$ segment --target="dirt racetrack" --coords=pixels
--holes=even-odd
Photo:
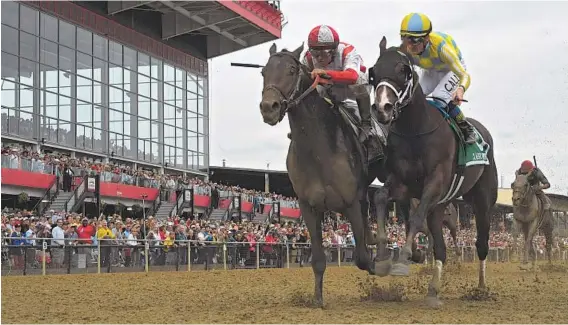
[[[328,267],[324,281],[324,297],[326,305],[323,310],[306,307],[306,297],[313,293],[313,277],[311,268],[250,270],[101,274],[46,276],[2,276],[2,323],[394,323],[568,323],[566,308],[568,301],[568,275],[565,264],[556,264],[555,269],[536,273],[518,270],[518,264],[501,264],[489,263],[488,268],[488,284],[492,293],[496,294],[495,300],[477,301],[462,298],[477,281],[477,264],[450,265],[446,268],[442,297],[444,305],[436,310],[427,307],[423,300],[429,277],[421,266],[414,266],[409,278],[371,277],[354,267]],[[389,281],[401,290],[408,298],[401,302],[373,300],[362,301],[363,292],[389,285]]]

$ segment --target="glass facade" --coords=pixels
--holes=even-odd
[[[9,1],[2,1],[1,55],[2,67],[2,133],[29,139],[45,139],[46,142],[140,161],[180,168],[196,169],[208,167],[208,129],[207,82],[206,78],[181,69],[164,61],[30,7]]]

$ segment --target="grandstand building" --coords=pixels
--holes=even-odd
[[[82,159],[109,164],[122,169],[112,177],[101,176],[101,196],[108,202],[118,201],[126,206],[138,203],[146,195],[144,204],[153,204],[157,197],[156,182],[136,179],[126,170],[153,170],[156,174],[193,175],[206,176],[209,159],[208,59],[281,38],[283,17],[277,1],[2,1],[2,110],[2,141],[4,152],[2,163],[2,178],[3,194],[17,195],[25,192],[47,209],[56,203],[72,211],[83,198],[85,178],[74,179],[72,193],[57,190],[55,161],[44,158],[46,154],[66,154],[72,159]],[[86,169],[66,161],[75,172],[75,178],[86,173]]]

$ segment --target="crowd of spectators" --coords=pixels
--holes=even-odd
[[[3,168],[20,169],[33,172],[51,174],[62,176],[64,171],[68,171],[75,177],[84,176],[90,174],[101,174],[101,182],[119,183],[144,187],[161,188],[162,200],[175,201],[174,191],[192,187],[197,195],[211,195],[213,189],[217,191],[220,198],[232,196],[240,192],[242,200],[254,203],[256,212],[260,212],[262,205],[276,200],[280,201],[281,207],[292,208],[298,208],[298,204],[296,199],[277,194],[245,189],[238,186],[223,185],[180,174],[167,174],[161,173],[156,169],[149,170],[142,168],[135,169],[125,164],[113,161],[105,163],[100,159],[82,157],[78,158],[73,158],[65,154],[51,151],[39,153],[23,146],[7,145],[2,147],[1,163]]]
[[[310,237],[305,225],[295,222],[275,223],[264,223],[197,220],[174,217],[159,221],[150,215],[146,221],[113,215],[90,219],[80,214],[50,212],[40,217],[26,210],[14,212],[3,211],[2,216],[2,233],[4,247],[3,258],[11,261],[15,267],[22,267],[24,262],[24,249],[31,246],[42,247],[44,241],[49,245],[48,264],[54,267],[61,267],[69,262],[69,257],[63,253],[65,247],[74,247],[73,255],[83,251],[87,257],[87,263],[96,264],[98,251],[89,245],[101,247],[101,262],[103,266],[109,265],[121,267],[143,265],[145,257],[144,244],[146,240],[150,246],[148,261],[154,265],[175,264],[175,249],[182,249],[187,253],[188,245],[187,241],[192,241],[191,247],[194,251],[194,262],[201,263],[208,258],[210,263],[216,263],[220,255],[219,244],[226,244],[234,248],[239,247],[240,253],[234,255],[237,263],[244,265],[254,257],[257,249],[266,254],[276,250],[274,244],[288,244],[294,262],[308,262],[309,254],[299,252],[309,248]],[[334,259],[332,251],[339,246],[345,248],[353,247],[355,242],[350,225],[337,218],[332,214],[328,214],[323,229],[323,243],[330,262]],[[494,248],[520,248],[523,244],[522,235],[514,239],[511,233],[502,229],[491,232],[490,246]],[[405,226],[391,221],[388,225],[389,247],[395,249],[405,244]],[[460,229],[458,235],[458,247],[473,247],[475,242],[475,229]],[[40,250],[33,250],[33,254],[28,251],[26,259],[38,265],[44,253]],[[568,249],[568,238],[556,238],[553,244],[554,249]],[[538,235],[534,240],[540,253],[544,253],[544,238]],[[179,264],[187,264],[187,254],[183,253],[179,255]],[[444,237],[449,248],[453,243],[447,231]],[[346,248],[344,258],[352,259],[352,251]],[[214,246],[213,250],[204,255],[204,250]],[[377,224],[371,224],[373,231],[377,230]],[[112,244],[111,248],[105,246]]]
[[[2,234],[5,244],[12,245],[10,249],[3,251],[3,258],[12,258],[15,265],[22,265],[22,249],[14,246],[36,246],[46,242],[50,245],[49,259],[58,267],[67,262],[59,249],[68,246],[80,248],[84,245],[96,245],[107,242],[128,247],[121,250],[121,255],[115,252],[102,259],[104,263],[123,265],[140,264],[144,259],[143,241],[147,241],[150,245],[162,247],[148,257],[155,263],[166,263],[168,258],[168,248],[187,245],[183,242],[189,240],[196,242],[196,247],[214,242],[246,245],[248,254],[257,250],[256,243],[288,243],[294,250],[309,244],[309,236],[305,225],[291,221],[282,223],[250,222],[197,220],[192,216],[188,220],[177,216],[162,220],[149,216],[145,221],[113,215],[88,218],[80,214],[51,211],[39,217],[29,210],[7,212],[6,208],[2,214]],[[59,175],[70,170],[75,177],[98,172],[102,181],[161,188],[164,199],[171,199],[176,190],[192,187],[197,195],[211,195],[216,191],[218,197],[229,197],[239,193],[242,199],[253,203],[255,212],[262,210],[262,205],[279,199],[282,207],[298,208],[297,200],[273,193],[268,193],[215,183],[182,175],[171,175],[161,174],[156,170],[134,169],[127,165],[88,158],[73,158],[67,155],[50,151],[39,153],[21,146],[2,146],[2,167]],[[323,231],[324,248],[353,246],[355,242],[349,225],[334,213],[327,213]],[[522,236],[515,238],[503,226],[491,233],[490,246],[499,248],[522,247]],[[405,227],[394,219],[388,225],[389,246],[394,249],[405,244]],[[474,227],[459,229],[457,245],[463,247],[474,247],[477,233]],[[555,248],[568,247],[568,238],[557,238],[554,244]],[[539,250],[544,250],[544,237],[536,236],[535,242]],[[454,245],[446,229],[445,236],[448,245]],[[94,250],[86,249],[88,256],[94,260]],[[262,251],[271,250],[270,246],[264,245]],[[378,225],[372,224],[372,228],[375,232]],[[182,263],[187,263],[186,258],[182,258]],[[419,244],[425,240],[421,236]]]

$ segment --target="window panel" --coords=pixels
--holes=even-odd
[[[198,83],[197,90],[198,95],[202,96],[206,95],[205,94],[206,88],[205,90],[206,84],[206,80],[203,79],[203,77],[198,77]]]
[[[133,119],[133,117],[129,114],[124,114],[124,123],[123,130],[124,135],[129,136],[131,135],[131,119]]]
[[[145,97],[139,96],[138,97],[138,115],[145,118],[150,118],[150,99]]]
[[[37,50],[38,48],[38,38],[35,36],[24,32],[20,32],[20,38],[19,42],[20,50],[20,56],[37,62],[38,56]],[[2,27],[3,30],[6,27]],[[1,49],[4,50],[4,47]]]
[[[140,74],[138,74],[138,94],[143,96],[150,97],[150,78]]]
[[[93,103],[98,104],[102,104],[102,86],[101,84],[97,82],[93,82]]]
[[[93,78],[95,81],[102,82],[102,74],[107,68],[107,64],[106,62],[96,58],[93,58]]]
[[[19,74],[18,67],[19,63],[18,62],[18,57],[1,51],[1,71],[0,69],[2,80],[8,80],[16,82]]]
[[[16,84],[12,82],[4,80],[2,80],[1,97],[1,105],[6,107],[15,108],[16,106],[16,98],[17,94],[16,89]]]
[[[151,100],[151,119],[153,120],[157,120],[159,115],[160,115],[160,109],[159,102],[155,100]]]
[[[124,69],[123,72],[124,83],[124,87],[123,88],[128,91],[133,91],[135,86],[134,86],[131,81],[131,77],[134,72],[130,70],[126,69]]]
[[[188,131],[188,150],[195,151],[195,152],[198,151],[198,137],[196,133]]]
[[[188,168],[193,169],[197,169],[198,163],[198,158],[197,153],[192,151],[189,151],[187,152]]]
[[[203,136],[204,135],[199,135],[198,138],[198,152],[203,153],[205,153],[206,145],[207,141],[207,137]]]
[[[22,120],[28,122],[26,121],[32,122],[33,118],[33,114],[29,113],[20,112],[20,123],[17,134],[22,137],[30,139],[33,137],[33,128],[25,126],[29,123],[22,123]]]
[[[18,56],[19,50],[19,45],[18,32],[16,29],[2,25],[1,30],[1,50]],[[2,1],[2,5],[6,2]]]
[[[197,120],[197,114],[189,112],[187,114],[187,128],[189,131],[196,132],[198,131]]]
[[[44,13],[40,13],[40,33],[41,37],[50,40],[54,42],[58,42],[58,19],[50,15]]]
[[[112,65],[110,65],[109,68],[109,84],[112,85],[122,88],[123,80],[123,69],[120,67]]]
[[[94,128],[93,131],[93,148],[95,152],[103,152],[104,150],[104,148],[102,140],[102,130],[97,128]]]
[[[204,124],[205,120],[203,116],[199,115],[198,116],[198,132],[204,134],[205,132]]]
[[[183,106],[183,89],[175,87],[175,106],[182,108]]]
[[[138,137],[142,139],[151,139],[150,121],[145,119],[139,118],[138,121]]]
[[[21,58],[19,64],[20,70],[19,68],[19,73],[20,83],[26,86],[33,87],[34,85],[34,76],[36,68],[37,63]]]
[[[70,98],[65,97],[63,96],[59,96],[59,108],[58,117],[60,120],[67,121],[71,121],[71,109]],[[69,102],[69,104],[65,103]]]
[[[175,146],[175,129],[173,126],[165,125],[164,128],[164,144]]]
[[[123,47],[124,55],[124,67],[128,68],[128,69],[136,71],[137,66],[137,62],[136,51],[126,46]]]
[[[206,167],[205,156],[202,154],[198,154],[198,169],[205,169],[207,166]]]
[[[25,85],[21,85],[20,88],[19,94],[20,96],[19,100],[20,110],[22,111],[33,112],[34,101],[34,97],[33,88],[24,86]]]
[[[204,103],[204,98],[202,97],[198,97],[197,99],[198,113],[203,115],[205,114]]]
[[[70,72],[75,70],[75,51],[67,47],[59,45],[59,69],[62,70]]]
[[[117,133],[123,134],[123,129],[124,125],[123,118],[123,113],[111,109],[110,111],[109,109],[109,131]]]
[[[59,24],[59,43],[67,46],[71,48],[75,49],[76,31],[76,27],[73,25],[66,22],[60,19]]]
[[[187,75],[187,90],[192,93],[197,94],[198,90],[197,89],[197,76],[192,74],[188,72]],[[189,100],[190,96],[188,93],[188,98]]]
[[[58,46],[56,43],[41,39],[40,40],[40,62],[44,64],[49,65],[53,67],[58,67]]]
[[[93,35],[93,55],[98,58],[103,60],[106,61],[108,57],[108,40],[98,35],[94,34]]]
[[[151,161],[155,163],[159,163],[161,160],[161,155],[159,151],[159,147],[158,143],[154,142],[151,142],[151,147],[152,159]]]
[[[102,109],[100,106],[96,106],[95,104],[93,112],[93,116],[94,126],[96,127],[102,123]]]
[[[197,113],[198,111],[198,106],[197,99],[196,97],[192,98],[189,97],[189,95],[192,93],[188,92],[187,91],[188,96],[187,102],[187,110],[191,112]],[[195,94],[194,96],[196,96]]]
[[[50,90],[54,92],[58,92],[58,71],[54,71],[53,68],[41,65],[40,66],[40,88]]]
[[[93,53],[93,37],[91,32],[86,30],[79,27],[77,27],[77,42],[78,44],[77,49],[80,51],[90,55]]]
[[[19,4],[14,1],[1,1],[1,22],[6,25],[18,28],[19,24]],[[4,50],[3,46],[1,50]],[[1,27],[4,29],[4,26]]]
[[[93,119],[93,108],[92,104],[79,101],[77,101],[77,122],[83,124],[87,124],[92,125]]]
[[[172,125],[175,125],[175,117],[176,119],[175,107],[170,105],[164,104],[164,123]]]
[[[116,107],[121,107],[120,111],[121,109],[122,111],[123,95],[123,91],[119,89],[113,87],[109,87],[109,104],[113,105],[114,104],[120,104]]]
[[[126,113],[132,113],[131,100],[132,98],[136,98],[135,97],[134,93],[124,92],[124,96],[123,103],[124,101],[123,110]]]
[[[78,75],[91,79],[93,78],[93,72],[92,70],[93,66],[92,57],[89,55],[78,52],[77,53],[77,75]]]
[[[41,90],[40,97],[41,95],[40,101],[40,105],[42,109],[41,108],[40,114],[53,118],[58,118],[58,95],[50,92],[42,91]]]
[[[175,70],[175,83],[176,87],[183,88],[183,80],[185,77],[185,71],[181,69],[177,68]]]
[[[156,58],[152,57],[151,58],[151,77],[157,79],[161,79],[162,65],[162,61]]]
[[[66,96],[71,96],[71,78],[74,76],[69,73],[65,71],[61,71],[59,70],[57,71],[58,75],[58,79],[59,93]]]
[[[81,77],[77,76],[77,91],[76,93],[77,99],[88,102],[92,103],[92,92],[93,90],[92,85],[92,81],[88,79]]]
[[[118,43],[113,41],[109,41],[109,62],[115,64],[119,66],[123,66],[123,50],[122,45]]]
[[[150,86],[151,90],[150,95],[151,98],[157,100],[159,96],[158,90],[159,84],[158,80],[154,79],[151,79],[150,82]]]
[[[183,109],[181,108],[176,108],[175,113],[175,125],[178,127],[182,127],[183,125],[183,117],[184,119],[183,113]]]
[[[39,12],[36,10],[26,6],[20,6],[20,29],[34,35],[39,35]]]
[[[147,55],[140,52],[138,52],[138,72],[145,75],[150,76],[150,57]]]
[[[175,87],[173,86],[168,84],[164,84],[164,93],[163,97],[165,102],[171,105],[175,105],[175,94],[176,96]]]
[[[164,82],[169,83],[173,85],[175,84],[175,69],[173,66],[166,64],[164,64]]]
[[[184,132],[182,128],[177,128],[175,129],[176,147],[181,148],[183,148],[183,142]]]
[[[160,141],[159,127],[160,123],[156,121],[151,121],[150,126],[151,124],[151,138],[155,141]]]

